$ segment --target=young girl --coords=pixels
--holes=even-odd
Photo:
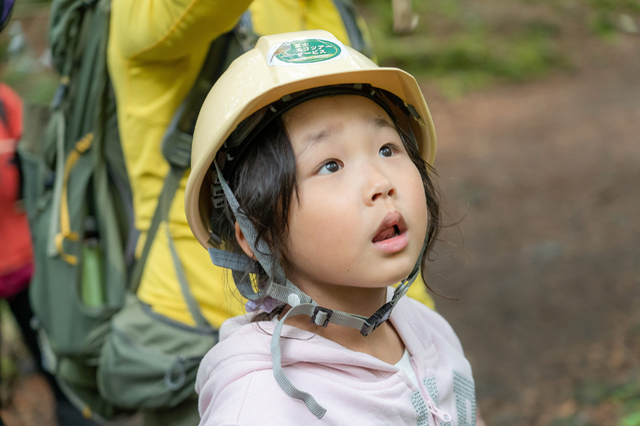
[[[440,315],[411,299],[402,297],[418,275],[439,230],[439,206],[428,171],[435,155],[435,133],[427,105],[414,78],[399,69],[381,68],[322,30],[262,37],[255,48],[237,59],[211,90],[200,113],[194,134],[191,171],[186,190],[186,214],[194,235],[209,250],[213,263],[232,269],[237,288],[249,301],[246,307],[257,312],[225,322],[218,342],[201,363],[197,380],[202,425],[311,424],[352,425],[475,425],[475,393],[471,370],[454,331]]]

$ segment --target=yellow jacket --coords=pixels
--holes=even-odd
[[[161,151],[161,141],[172,117],[193,84],[205,58],[211,41],[232,29],[245,11],[250,10],[253,29],[258,35],[320,28],[330,31],[345,44],[351,44],[339,12],[332,0],[113,0],[108,57],[108,64],[118,103],[118,118],[122,142],[133,192],[136,226],[141,232],[140,251],[144,242],[169,166]],[[163,224],[159,229],[148,258],[138,292],[140,300],[150,305],[155,312],[189,325],[195,324],[182,295],[167,240],[167,232],[171,233],[193,295],[206,319],[217,328],[228,318],[244,312],[244,303],[236,292],[227,290],[235,287],[231,278],[224,270],[212,265],[207,253],[191,234],[184,212],[185,175],[172,204],[168,224]],[[428,304],[432,303],[419,279],[412,288],[413,295]]]

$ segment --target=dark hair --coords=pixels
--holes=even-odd
[[[242,157],[236,160],[231,171],[225,169],[224,174],[238,201],[241,212],[249,218],[257,232],[256,241],[251,242],[255,248],[259,239],[264,241],[275,259],[286,265],[287,260],[282,256],[288,229],[287,224],[290,207],[297,194],[296,163],[292,146],[281,117],[267,125],[242,153]],[[421,260],[423,279],[426,285],[425,273],[426,261],[440,231],[441,225],[441,215],[439,197],[431,177],[436,172],[421,156],[417,145],[407,132],[396,125],[397,130],[411,160],[419,171],[424,188],[429,218],[426,240],[426,247]],[[227,250],[238,252],[242,251],[235,238],[233,214],[225,203],[225,215],[213,213],[211,220],[211,229],[221,237]],[[257,261],[253,261],[250,270],[244,272],[256,274],[259,289],[268,283],[268,274]],[[261,315],[261,319],[268,319]]]

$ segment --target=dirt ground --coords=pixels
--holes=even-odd
[[[502,86],[453,101],[441,99],[426,82],[424,86],[440,138],[436,163],[451,222],[460,222],[446,231],[430,273],[432,282],[442,293],[462,299],[456,303],[437,299],[438,308],[457,330],[474,369],[480,406],[490,425],[548,425],[560,419],[573,419],[570,424],[618,425],[619,407],[607,403],[583,404],[580,396],[588,382],[625,383],[640,370],[640,214],[640,54],[637,36],[624,36],[613,43],[586,39],[572,51],[575,69],[529,84]]]
[[[617,425],[624,408],[605,392],[588,393],[594,383],[612,391],[640,376],[640,101],[640,47],[638,35],[622,35],[609,43],[591,36],[575,42],[571,49],[572,71],[559,71],[544,79],[523,84],[502,85],[453,100],[444,98],[429,81],[421,82],[436,124],[439,142],[436,166],[450,224],[436,250],[430,272],[431,284],[442,293],[459,301],[436,298],[438,310],[452,323],[474,368],[479,405],[488,425]],[[27,373],[13,386],[13,402],[0,411],[8,426],[28,425],[53,426],[52,403],[42,379]]]

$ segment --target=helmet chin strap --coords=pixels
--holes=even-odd
[[[390,301],[381,306],[371,317],[367,317],[321,307],[309,296],[303,292],[287,279],[279,260],[275,258],[264,241],[256,239],[257,231],[248,218],[240,211],[238,202],[230,188],[216,162],[214,160],[217,176],[216,184],[221,186],[228,203],[257,260],[271,278],[266,288],[256,290],[252,284],[248,273],[237,280],[235,274],[236,285],[241,294],[249,300],[259,300],[269,296],[292,307],[277,323],[271,342],[274,377],[285,393],[304,402],[310,411],[318,418],[322,418],[326,411],[311,395],[298,389],[287,379],[282,368],[279,339],[284,322],[291,317],[301,315],[310,316],[310,322],[322,327],[327,327],[330,323],[360,330],[361,335],[366,336],[386,321],[397,303],[406,293],[418,275],[423,252],[426,248],[426,241],[411,273],[396,288]],[[250,261],[248,256],[209,247],[209,253],[212,261],[215,265],[237,271],[246,271]]]

